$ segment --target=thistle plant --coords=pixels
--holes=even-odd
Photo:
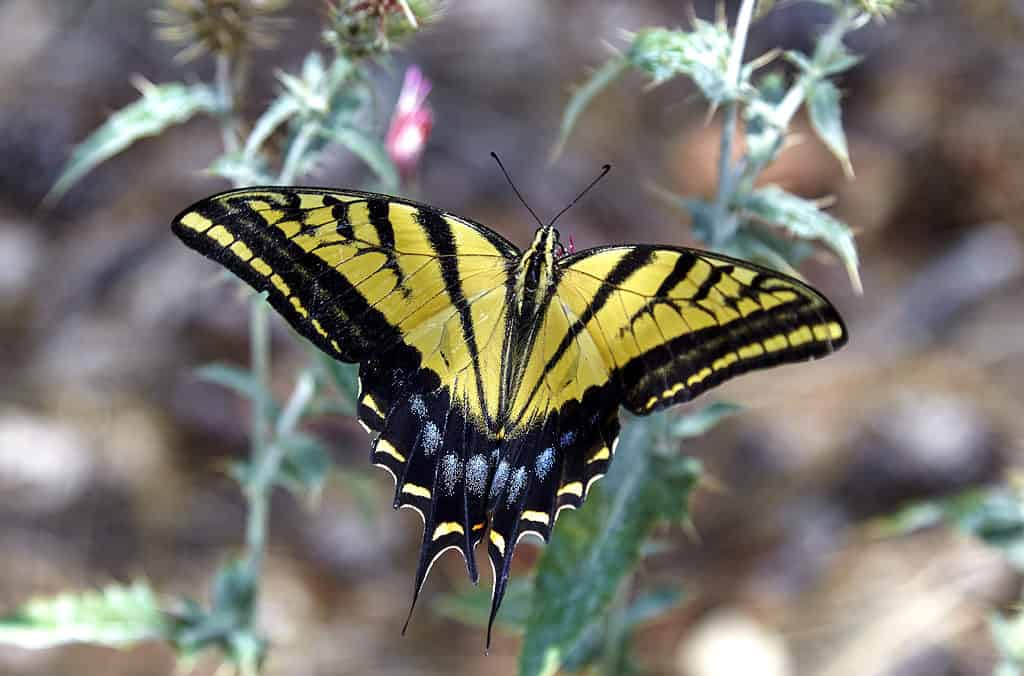
[[[236,186],[256,184],[288,185],[313,172],[327,153],[343,149],[364,162],[377,179],[369,188],[393,192],[399,188],[400,175],[411,176],[431,126],[425,98],[430,86],[421,76],[411,111],[409,99],[395,114],[404,123],[403,134],[419,130],[415,143],[385,146],[374,117],[375,96],[368,73],[371,65],[433,18],[437,3],[412,0],[343,1],[329,4],[323,36],[324,49],[309,52],[297,72],[277,71],[278,95],[255,120],[245,120],[240,113],[251,75],[249,65],[252,50],[272,48],[289,23],[282,15],[286,0],[169,0],[153,14],[159,38],[181,45],[177,60],[187,62],[208,54],[216,61],[213,82],[153,84],[139,76],[135,80],[141,98],[115,113],[75,149],[46,200],[52,204],[96,166],[139,141],[196,117],[211,118],[220,127],[223,152],[206,170]],[[145,640],[162,640],[173,644],[186,667],[201,651],[219,650],[226,664],[243,674],[258,674],[268,652],[256,612],[266,544],[270,493],[279,485],[304,496],[316,496],[332,467],[323,442],[300,431],[302,419],[312,413],[353,414],[357,388],[355,370],[316,353],[296,376],[291,393],[279,403],[269,390],[270,353],[268,312],[261,296],[254,296],[249,308],[250,369],[214,363],[201,368],[198,375],[251,400],[251,455],[230,468],[248,504],[243,551],[220,567],[211,585],[207,605],[188,598],[166,602],[145,583],[33,601],[0,619],[0,640],[27,647],[47,647],[73,641],[122,646]]]

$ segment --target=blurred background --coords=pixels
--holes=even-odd
[[[713,480],[695,495],[695,536],[670,528],[658,535],[671,546],[645,561],[638,576],[685,589],[686,603],[638,633],[638,652],[651,673],[680,675],[969,676],[991,673],[997,660],[986,618],[995,610],[1011,610],[1019,598],[1020,577],[1001,552],[942,524],[891,536],[876,521],[910,502],[1005,479],[1024,451],[1024,2],[929,2],[855,33],[847,42],[865,60],[841,80],[844,118],[857,178],[851,182],[812,134],[799,135],[766,178],[806,197],[836,196],[833,213],[857,230],[865,294],[855,296],[840,264],[824,252],[802,270],[837,305],[849,323],[851,345],[823,362],[750,375],[705,396],[741,403],[750,409],[683,449],[702,459]],[[39,208],[75,143],[138,95],[129,80],[136,73],[154,81],[210,79],[211,60],[174,63],[178,47],[155,39],[148,1],[8,0],[0,4],[0,579],[0,613],[34,596],[144,578],[164,594],[201,595],[215,569],[241,545],[245,505],[224,468],[247,451],[248,406],[233,394],[195,378],[194,367],[215,360],[244,365],[248,354],[245,295],[169,234],[168,222],[181,208],[228,185],[201,172],[221,151],[217,125],[202,119],[140,144],[91,173],[50,210]],[[418,64],[432,84],[434,126],[415,181],[404,193],[487,224],[524,246],[535,228],[488,153],[497,152],[540,217],[553,215],[608,162],[613,172],[559,223],[579,248],[615,242],[693,243],[685,219],[650,196],[653,185],[682,194],[711,195],[716,179],[718,128],[692,87],[682,79],[646,92],[641,77],[628,77],[594,101],[557,164],[547,162],[571,88],[623,44],[622,31],[713,17],[712,2],[450,1],[442,17],[374,72],[385,111],[392,108],[406,65]],[[399,635],[411,595],[421,524],[410,512],[391,512],[391,478],[367,465],[367,437],[351,419],[320,418],[309,429],[328,440],[341,470],[312,507],[281,491],[275,496],[261,618],[272,641],[270,673],[303,675],[513,673],[519,639],[500,633],[486,658],[483,631],[443,618],[431,606],[439,594],[469,587],[460,558],[451,554],[436,565],[406,637]],[[85,646],[38,652],[0,647],[0,674],[171,674],[172,650],[153,644],[123,652]],[[324,2],[292,0],[276,48],[257,52],[250,103],[260,110],[275,93],[274,67],[294,70],[319,39]],[[811,3],[791,3],[754,24],[748,56],[776,46],[807,50],[827,13]],[[285,392],[304,351],[275,317],[273,379]],[[310,183],[367,188],[370,175],[343,152]],[[523,575],[536,560],[537,547],[523,543],[513,573]]]

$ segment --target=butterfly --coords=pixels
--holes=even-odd
[[[413,607],[432,564],[449,548],[462,553],[472,582],[479,580],[473,549],[485,539],[493,574],[491,624],[503,598],[515,546],[528,533],[546,542],[560,510],[579,507],[614,457],[620,427],[619,408],[641,416],[688,400],[742,372],[825,356],[847,342],[845,324],[827,298],[803,282],[745,261],[691,248],[645,245],[604,246],[566,254],[554,225],[541,226],[524,252],[484,225],[424,204],[393,196],[341,189],[266,187],[234,190],[199,201],[175,218],[171,229],[185,244],[224,266],[260,292],[299,333],[336,360],[359,363],[358,420],[372,437],[371,460],[395,477],[394,507],[414,509],[425,523],[414,587]]]

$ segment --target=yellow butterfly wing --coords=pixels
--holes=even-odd
[[[751,370],[824,356],[844,345],[848,337],[840,315],[823,295],[800,281],[756,265],[713,253],[682,248],[647,246],[617,246],[588,250],[559,261],[563,273],[557,294],[579,318],[572,332],[587,331],[621,390],[625,408],[642,415],[690,399],[729,378]]]
[[[519,253],[513,245],[483,226],[424,205],[394,197],[356,191],[302,188],[252,188],[232,191],[203,200],[181,213],[171,228],[188,245],[231,270],[256,289],[267,292],[268,301],[301,334],[336,359],[361,363],[359,419],[375,437],[371,459],[396,477],[395,507],[412,507],[425,519],[424,543],[416,586],[417,592],[433,560],[446,549],[456,547],[466,556],[472,578],[478,577],[471,548],[483,535],[485,489],[494,470],[492,423],[498,414],[501,384],[500,368],[507,331],[511,267]]]

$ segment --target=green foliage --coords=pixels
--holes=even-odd
[[[331,457],[325,445],[319,439],[297,432],[295,432],[278,440],[285,451],[276,481],[296,494],[306,494],[314,498],[321,493],[331,467]]]
[[[756,222],[777,226],[804,240],[819,240],[831,248],[843,261],[855,289],[860,290],[861,286],[858,270],[858,257],[852,233],[848,226],[825,213],[814,202],[794,195],[776,186],[755,189],[739,198],[739,208],[745,217]]]
[[[754,188],[757,177],[781,153],[788,127],[798,109],[806,103],[813,129],[851,177],[852,170],[842,125],[839,89],[829,79],[857,63],[841,40],[872,16],[862,7],[835,3],[836,15],[809,58],[796,54],[786,55],[797,70],[791,85],[776,72],[753,80],[766,58],[742,63],[747,33],[757,2],[743,0],[734,30],[697,19],[689,30],[647,29],[634,35],[624,53],[609,60],[576,91],[565,108],[556,154],[561,150],[582,113],[595,98],[630,69],[641,72],[656,85],[681,76],[691,80],[713,109],[721,107],[724,115],[717,195],[713,201],[679,196],[657,188],[655,194],[689,215],[697,238],[728,253],[789,272],[812,251],[809,242],[819,242],[832,249],[847,268],[853,286],[860,291],[857,254],[850,228],[821,210],[818,204],[771,186]],[[687,498],[700,472],[695,463],[675,453],[677,441],[697,437],[739,409],[732,404],[714,403],[670,423],[667,414],[628,423],[609,475],[593,489],[580,512],[563,515],[538,567],[520,662],[522,675],[550,674],[558,670],[598,666],[603,673],[628,673],[636,669],[630,650],[632,617],[659,615],[679,601],[677,593],[647,596],[640,613],[637,600],[630,604],[627,581],[646,548],[650,530],[660,521],[685,519]],[[734,161],[732,151],[742,116],[747,144],[743,156]]]
[[[1019,572],[1024,572],[1024,496],[1019,486],[1003,484],[990,487],[971,489],[949,497],[913,502],[894,513],[876,520],[874,530],[881,536],[894,536],[942,524],[948,524],[979,539],[1002,552],[1010,564]],[[1000,661],[994,672],[995,676],[1024,676],[1024,614],[1018,606],[1011,614],[993,613],[989,618],[989,627]]]
[[[1021,676],[1024,672],[1024,614],[1018,613],[1007,616],[993,614],[989,619],[989,626],[995,645],[1000,656],[1000,661],[993,672],[993,676]]]
[[[174,125],[182,124],[200,113],[214,114],[219,111],[218,98],[213,89],[203,84],[188,85],[180,83],[172,83],[156,85],[140,79],[135,83],[142,95],[138,100],[111,115],[108,120],[77,146],[46,198],[48,204],[58,200],[78,181],[100,164],[118,154],[140,139],[158,135]]]
[[[145,582],[138,581],[128,586],[112,585],[102,590],[77,593],[68,592],[49,598],[34,599],[4,616],[0,617],[0,642],[25,648],[38,649],[73,643],[89,643],[117,647],[122,647],[145,641],[170,638],[174,622],[163,612],[155,593]]]
[[[697,462],[677,454],[668,434],[669,414],[661,413],[640,424],[627,424],[607,477],[593,487],[583,507],[575,513],[562,513],[555,535],[547,546],[537,570],[532,603],[520,661],[520,673],[525,675],[554,673],[595,624],[603,622],[620,586],[639,561],[643,543],[653,527],[664,520],[678,521],[685,518],[687,498],[701,473]]]
[[[714,203],[660,192],[690,215],[695,236],[712,247],[789,272],[806,254],[803,248],[794,249],[775,237],[747,234],[761,225],[780,227],[805,240],[818,240],[833,249],[844,263],[855,291],[861,291],[856,250],[850,228],[822,211],[815,203],[773,187],[754,189],[755,179],[782,151],[789,123],[802,104],[806,104],[813,129],[851,178],[853,172],[842,124],[839,88],[829,79],[853,67],[859,60],[844,45],[841,39],[881,11],[852,3],[830,2],[836,12],[833,22],[819,40],[811,57],[791,51],[784,55],[797,71],[793,82],[788,88],[777,72],[753,81],[753,74],[773,56],[742,63],[747,30],[756,2],[747,0],[741,6],[737,28],[730,33],[724,25],[695,20],[690,30],[646,29],[634,35],[624,55],[613,58],[574,94],[565,110],[558,149],[563,146],[582,112],[603,89],[629,69],[637,70],[658,84],[680,76],[691,78],[713,109],[724,105],[723,139],[721,149],[718,194]],[[739,161],[732,161],[732,150],[739,116],[743,117],[747,148]],[[762,12],[769,3],[761,3]]]
[[[267,644],[253,629],[250,622],[256,599],[258,584],[257,572],[246,560],[234,559],[221,567],[213,581],[210,594],[210,605],[208,609],[192,599],[182,599],[179,610],[173,613],[174,627],[170,640],[176,647],[184,663],[189,663],[206,650],[217,648],[243,674],[257,674],[266,654]]]
[[[212,50],[217,65],[214,83],[153,85],[142,81],[140,99],[119,111],[75,148],[47,200],[54,201],[99,164],[131,146],[135,142],[202,115],[220,124],[224,150],[206,171],[238,185],[289,184],[315,170],[326,153],[339,146],[371,168],[383,190],[393,192],[399,188],[399,175],[379,137],[365,57],[382,54],[436,14],[437,2],[418,0],[398,3],[402,13],[375,3],[333,5],[324,37],[331,55],[310,51],[296,74],[278,71],[279,94],[249,126],[240,117],[248,50],[267,43],[256,39],[259,25],[242,17],[238,29],[253,39],[218,41],[212,32],[195,29],[223,19],[220,15],[203,16],[205,5],[184,17],[175,15],[173,23],[188,23],[162,35],[196,43],[184,46],[187,55]],[[184,598],[171,618],[160,611],[145,587],[76,596],[63,596],[48,602],[35,602],[7,618],[6,639],[33,648],[71,640],[122,644],[161,637],[175,645],[184,661],[209,648],[216,648],[241,674],[257,674],[268,649],[257,628],[255,610],[266,538],[270,493],[277,485],[312,499],[320,493],[331,471],[331,456],[323,443],[299,430],[305,417],[314,411],[354,413],[358,384],[355,369],[320,355],[301,371],[283,404],[276,401],[269,387],[269,331],[265,302],[257,296],[251,307],[252,368],[248,369],[214,363],[199,369],[198,377],[223,386],[252,402],[252,456],[230,468],[249,503],[244,552],[221,567],[212,584],[209,608]],[[365,499],[365,481],[353,473],[339,476],[359,499]],[[332,384],[342,398],[327,393],[327,383]],[[251,129],[244,139],[238,131]]]
[[[884,536],[897,535],[945,523],[955,527],[1002,551],[1017,570],[1024,572],[1024,499],[1019,491],[1003,484],[988,488],[971,489],[949,497],[914,502],[905,506],[895,513],[878,519],[875,524],[875,531]]]
[[[671,30],[660,28],[646,29],[637,34],[627,52],[627,59],[634,68],[648,74],[655,85],[661,84],[679,75],[687,76],[699,87],[706,100],[715,105],[740,96],[740,87],[729,78],[728,65],[733,46],[732,37],[724,26],[710,23],[696,19],[690,31]]]

